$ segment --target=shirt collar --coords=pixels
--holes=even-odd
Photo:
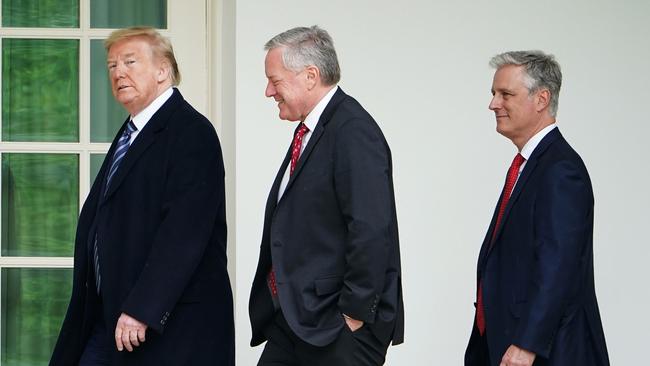
[[[318,103],[307,116],[303,122],[309,129],[309,131],[314,131],[319,120],[323,112],[327,105],[330,101],[335,93],[338,89],[338,86],[334,86]]]
[[[138,129],[138,132],[142,130],[146,124],[152,117],[173,94],[173,87],[170,87],[150,103],[146,108],[136,115],[131,118],[133,122]]]
[[[537,133],[531,138],[528,141],[524,146],[520,152],[521,155],[528,161],[533,152],[537,146],[545,136],[555,128],[557,127],[557,123],[552,123]]]

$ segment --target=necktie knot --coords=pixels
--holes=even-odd
[[[301,122],[299,126],[297,133],[296,131],[296,136],[299,136],[301,139],[308,131],[309,133],[309,128],[303,123]]]
[[[305,124],[301,122],[295,134],[292,145],[291,160],[290,171],[290,175],[293,175],[294,170],[301,153],[302,147],[302,141],[305,134],[309,132],[309,128]]]
[[[128,134],[129,137],[133,132],[134,132],[138,130],[133,121],[134,120],[130,120],[127,125],[125,131],[124,129],[124,134]]]
[[[513,190],[519,176],[519,171],[525,159],[522,155],[518,153],[514,158],[510,167],[508,171],[504,188],[502,195],[502,198],[499,205],[499,209],[495,226],[493,232],[492,241],[494,241],[497,231]]]
[[[526,159],[519,153],[514,157],[514,158],[511,165],[511,168],[517,168],[517,170],[518,170]]]

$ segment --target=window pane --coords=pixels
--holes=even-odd
[[[72,256],[76,224],[79,211],[79,157],[75,154],[46,154],[6,153],[2,156],[2,235],[1,252],[3,256]]]
[[[91,187],[100,169],[106,154],[91,154],[90,157],[90,185]]]
[[[114,99],[111,89],[108,73],[106,60],[107,54],[103,44],[103,40],[91,40],[91,106],[91,142],[111,142],[126,118],[128,114],[124,108]]]
[[[2,24],[6,27],[60,27],[75,28],[79,27],[79,0],[2,0]]]
[[[91,0],[91,28],[121,28],[133,26],[144,25],[164,29],[167,27],[167,0],[142,0],[135,2],[131,0]]]
[[[9,39],[2,39],[2,140],[7,141],[32,141],[75,142],[79,140],[78,120],[79,116],[79,40]]]
[[[72,269],[3,268],[0,275],[2,288],[1,297],[1,307],[2,339],[1,350],[2,358],[1,362],[3,366],[47,365],[61,326],[71,294],[72,276]]]

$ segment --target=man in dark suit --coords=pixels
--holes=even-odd
[[[81,211],[76,236],[72,298],[49,365],[234,365],[232,297],[226,266],[226,235],[223,162],[218,138],[211,123],[185,101],[175,86],[181,80],[170,42],[152,28],[131,28],[114,32],[106,41],[109,75],[114,96],[130,114],[114,140]]]
[[[400,261],[390,150],[378,125],[356,100],[346,94],[336,85],[340,78],[340,70],[332,40],[325,30],[312,26],[295,28],[279,34],[266,44],[265,70],[268,81],[265,95],[277,101],[280,119],[300,122],[294,134],[293,140],[273,184],[267,201],[259,262],[252,289],[249,307],[253,335],[250,345],[255,346],[268,340],[258,365],[297,365],[314,366],[383,365],[389,343],[397,344],[403,342],[403,312]]]
[[[496,68],[492,88],[493,97],[489,107],[496,115],[497,131],[512,141],[519,151],[513,162],[478,259],[476,315],[472,333],[465,356],[465,365],[516,365],[591,366],[610,365],[594,287],[593,252],[593,193],[589,176],[582,160],[561,135],[555,123],[562,77],[559,65],[552,56],[538,51],[505,52],[494,57],[490,64]]]

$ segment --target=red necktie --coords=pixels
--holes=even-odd
[[[488,250],[492,247],[503,215],[506,207],[509,200],[515,184],[518,178],[520,168],[525,160],[521,154],[517,154],[513,160],[508,172],[501,201],[500,201],[497,218],[493,230]],[[479,284],[477,298],[477,311],[476,318],[477,326],[481,335],[483,335],[486,327],[483,302],[482,287],[482,281],[479,281]]]
[[[296,165],[301,153],[303,137],[310,130],[304,123],[300,123],[300,125],[294,136],[291,152],[290,172],[290,176],[293,175]],[[274,269],[272,267],[267,278],[269,288],[273,297],[274,303],[276,303],[277,295],[277,289]]]
[[[302,147],[302,142],[304,135],[310,130],[304,123],[300,123],[300,125],[294,137],[292,145],[291,161],[290,170],[290,176],[293,175],[294,170],[297,162],[300,156],[301,151]]]

